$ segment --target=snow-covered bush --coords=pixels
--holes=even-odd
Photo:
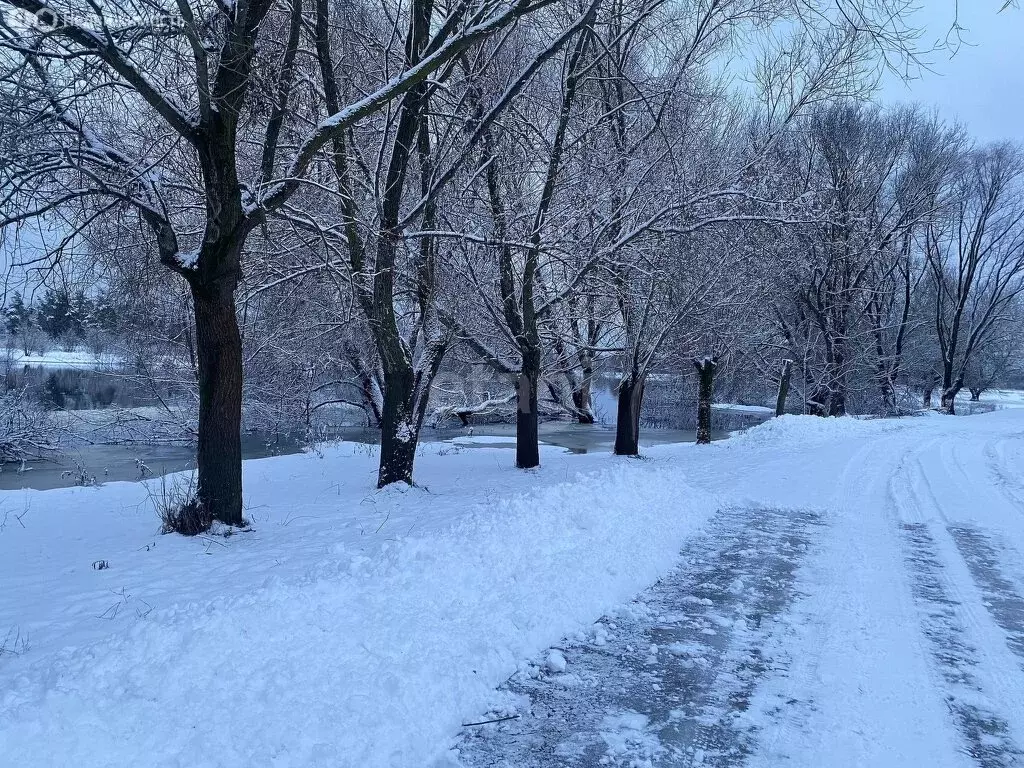
[[[38,405],[29,401],[21,390],[10,390],[0,394],[0,462],[16,462],[31,458],[37,458],[53,454],[58,449],[60,428],[47,412]]]

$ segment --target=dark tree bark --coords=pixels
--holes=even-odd
[[[378,476],[378,488],[397,482],[412,483],[415,454],[417,443],[418,429],[413,420],[413,392],[414,386],[412,370],[406,366],[404,370],[399,367],[389,373],[385,371],[385,383],[381,425],[381,452]]]
[[[639,456],[639,438],[640,416],[645,384],[644,380],[633,373],[624,377],[620,382],[617,395],[617,407],[616,434],[613,454],[623,456]]]
[[[963,387],[963,380],[961,376],[947,385],[944,378],[943,387],[940,405],[942,411],[951,415],[955,415],[955,399],[959,392]]]
[[[368,322],[370,333],[381,362],[383,385],[383,400],[380,417],[381,441],[378,488],[397,482],[412,483],[418,437],[429,400],[430,387],[448,347],[445,338],[432,336],[434,275],[433,240],[424,237],[414,258],[417,331],[411,342],[403,338],[396,311],[397,270],[402,239],[400,235],[401,205],[409,175],[413,150],[418,154],[421,194],[425,195],[421,221],[427,230],[434,226],[434,198],[429,192],[432,181],[432,152],[429,136],[429,97],[427,84],[419,81],[406,91],[397,108],[397,120],[388,155],[386,177],[381,198],[375,258],[369,263],[350,177],[347,145],[343,133],[333,136],[332,159],[336,174],[352,273],[372,276],[372,286],[356,284],[356,296]],[[340,103],[329,43],[329,10],[326,0],[317,0],[317,48],[328,111],[334,113]],[[410,67],[420,64],[430,38],[433,1],[423,0],[412,5],[406,48],[406,64]],[[423,345],[420,360],[413,358],[417,338]]]
[[[886,346],[886,327],[889,314],[886,310],[886,302],[880,293],[876,293],[869,301],[866,308],[867,315],[871,323],[875,344],[875,370],[883,405],[887,413],[896,413],[900,410],[897,401],[895,384],[900,374],[903,361],[903,349],[911,322],[911,310],[913,306],[913,271],[911,254],[913,250],[913,227],[908,227],[903,233],[898,268],[902,289],[902,306],[895,339],[891,349]]]
[[[520,374],[517,384],[518,392],[517,417],[517,467],[523,469],[539,466],[538,415],[538,389],[541,365],[541,348],[533,296],[533,275],[536,270],[536,260],[535,255],[526,259],[522,292],[522,321],[523,333],[518,339],[522,362]],[[526,280],[525,273],[532,276]]]
[[[847,366],[846,345],[844,339],[839,339],[832,346],[830,365],[825,368],[829,377],[828,386],[827,415],[831,417],[838,417],[846,414]]]
[[[197,496],[205,517],[236,527],[244,524],[242,509],[241,447],[242,347],[234,296],[241,274],[241,261],[245,240],[253,225],[243,209],[236,161],[237,115],[212,111],[205,124],[203,133],[196,141],[202,171],[206,202],[206,224],[203,242],[193,267],[181,267],[176,249],[162,248],[162,261],[185,278],[191,290],[196,334],[196,359],[199,383],[199,404],[197,446]],[[242,50],[237,72],[222,73],[218,88],[245,87],[251,50]],[[224,103],[235,103],[229,98],[223,98]]]
[[[241,420],[242,376],[241,340],[237,321],[233,290],[226,286],[205,287],[193,283],[192,290],[195,317],[199,387],[198,441],[197,454],[198,482],[198,500],[208,517],[229,525],[242,526]]]
[[[963,385],[963,376],[956,376],[954,360],[951,354],[944,354],[941,385],[940,410],[948,414],[955,414],[955,399]],[[948,350],[952,351],[956,349],[951,345]]]
[[[808,414],[824,417],[838,417],[846,414],[846,388],[845,373],[841,368],[845,364],[842,358],[835,358],[826,364],[823,374],[825,380],[816,387],[811,398],[807,403]]]
[[[525,362],[517,384],[516,463],[517,468],[527,469],[539,466],[538,415],[538,404],[537,391],[539,372],[539,354],[534,361]]]
[[[692,361],[698,373],[699,381],[696,444],[711,444],[711,420],[713,393],[713,382],[715,373],[717,369],[717,358],[712,357]]]
[[[939,385],[940,381],[937,372],[933,371],[930,375],[930,378],[926,381],[923,396],[923,408],[929,411],[932,407],[933,394],[935,387]]]
[[[785,408],[791,381],[792,369],[793,361],[788,359],[783,362],[783,366],[780,378],[775,414],[777,417],[782,416],[785,412]]]
[[[823,386],[819,385],[813,391],[811,397],[804,403],[807,414],[823,417],[828,414],[828,404],[830,396],[829,390]]]
[[[518,382],[517,435],[517,467],[527,469],[540,465],[537,431],[537,395],[541,364],[541,346],[535,295],[535,285],[543,242],[542,232],[554,197],[571,111],[577,88],[577,71],[589,38],[589,34],[580,34],[569,57],[560,110],[546,170],[544,183],[536,208],[520,277],[521,287],[517,298],[514,272],[515,266],[510,247],[504,243],[499,249],[499,283],[504,318],[516,342],[522,359]],[[504,239],[508,225],[495,163],[490,162],[486,174],[489,204],[497,238]],[[488,159],[494,158],[494,148],[488,132],[483,141],[483,156]]]
[[[575,342],[583,347],[577,350],[575,357],[579,365],[579,373],[570,368],[564,374],[570,389],[571,405],[571,412],[580,424],[593,424],[596,420],[593,412],[592,395],[592,388],[594,373],[594,354],[584,345],[595,346],[599,337],[598,323],[592,318],[593,306],[592,297],[588,295],[585,311],[589,312],[586,335],[577,335]],[[570,355],[560,334],[556,334],[552,343],[559,358],[568,359]],[[571,314],[581,311],[575,298],[571,296],[566,299]],[[549,385],[549,389],[557,403],[564,399],[559,396],[559,389]],[[576,334],[577,330],[570,323],[566,333]]]
[[[425,94],[424,88],[416,87],[404,96],[399,107],[399,116],[387,172],[376,255],[373,295],[362,294],[361,302],[370,321],[371,331],[383,363],[384,393],[381,427],[381,451],[378,480],[379,489],[393,482],[411,483],[417,438],[417,431],[412,422],[415,381],[413,366],[401,338],[394,306],[396,267],[400,244],[396,233],[402,193],[406,183],[411,151],[416,141]],[[419,41],[425,37],[426,18],[415,18],[412,23],[409,41]],[[409,42],[409,63],[417,62],[419,50],[417,42]]]
[[[970,386],[969,390],[971,394],[970,400],[976,402],[980,400],[980,396],[984,390],[979,388],[971,387]]]
[[[839,391],[837,392],[833,392],[829,404],[828,416],[832,417],[838,417],[846,415],[846,404],[845,391]]]

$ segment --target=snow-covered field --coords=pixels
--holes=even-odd
[[[593,623],[665,576],[653,605],[700,603],[692,596],[718,578],[735,598],[717,615],[719,646],[706,656],[712,688],[729,688],[737,648],[755,648],[762,661],[743,693],[744,707],[722,704],[752,766],[999,766],[1016,764],[1024,732],[1024,409],[982,415],[869,421],[785,416],[720,444],[651,447],[645,461],[544,449],[540,471],[519,472],[508,449],[436,443],[424,446],[416,468],[422,487],[374,492],[375,459],[365,446],[339,445],[323,453],[247,461],[244,472],[251,532],[189,540],[160,534],[150,498],[160,487],[120,482],[99,488],[0,493],[0,643],[0,764],[16,766],[395,766],[484,765],[463,740],[467,724],[509,707],[509,691],[496,689],[517,673],[563,683],[587,663],[579,649],[615,644],[615,622]],[[600,713],[603,765],[657,765],[668,725],[636,707]],[[641,652],[664,666],[690,664],[687,644]],[[730,567],[760,574],[760,593],[748,595],[725,578]],[[539,765],[587,764],[541,745]],[[510,735],[499,724],[472,731],[498,743]],[[696,614],[681,612],[676,620],[681,638]],[[708,757],[691,744],[685,765]],[[789,597],[770,603],[775,582]],[[636,633],[650,630],[638,613]],[[623,636],[621,654],[636,645]]]

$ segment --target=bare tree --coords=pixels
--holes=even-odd
[[[955,398],[964,384],[966,371],[977,353],[1007,319],[1015,301],[1024,291],[1024,167],[1020,149],[1013,145],[1003,144],[979,148],[969,153],[957,178],[954,204],[945,220],[932,223],[925,234],[925,245],[934,296],[934,323],[941,356],[942,392],[941,407],[948,413],[955,412]]]
[[[486,0],[455,4],[443,17],[431,0],[416,0],[407,7],[408,35],[392,34],[389,45],[402,45],[405,54],[387,67],[394,74],[357,94],[347,106],[329,96],[328,115],[312,125],[295,108],[293,67],[302,38],[302,0],[242,0],[230,4],[177,2],[178,20],[154,26],[149,16],[167,17],[155,2],[127,0],[107,6],[46,5],[38,0],[2,0],[0,30],[9,131],[31,130],[33,141],[19,146],[21,160],[5,166],[5,208],[17,207],[0,222],[9,225],[78,205],[78,215],[67,218],[76,233],[113,208],[128,209],[144,222],[161,263],[187,281],[192,295],[199,379],[198,498],[208,516],[234,525],[242,521],[241,448],[242,352],[234,294],[240,279],[248,235],[277,217],[294,213],[287,208],[322,149],[333,143],[335,159],[349,129],[404,94],[392,182],[400,182],[421,119],[426,80],[464,52],[543,3],[530,0]],[[391,435],[400,435],[413,376],[391,334],[381,351],[386,370],[404,385],[385,394],[396,403],[387,419]],[[382,230],[393,233],[381,241],[377,291],[387,293],[394,280],[388,262],[394,258],[397,197],[389,192]],[[388,328],[392,311],[379,302],[371,321],[375,328]],[[382,479],[408,479],[406,468],[382,471]],[[282,161],[282,137],[294,137],[290,156]],[[26,24],[18,11],[37,16],[43,26]],[[386,451],[410,454],[390,440]],[[282,47],[276,30],[289,30]],[[276,62],[260,55],[276,49]]]

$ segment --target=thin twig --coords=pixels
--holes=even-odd
[[[462,724],[462,727],[478,726],[488,724],[497,723],[520,718],[522,715],[516,714],[495,719]]]

